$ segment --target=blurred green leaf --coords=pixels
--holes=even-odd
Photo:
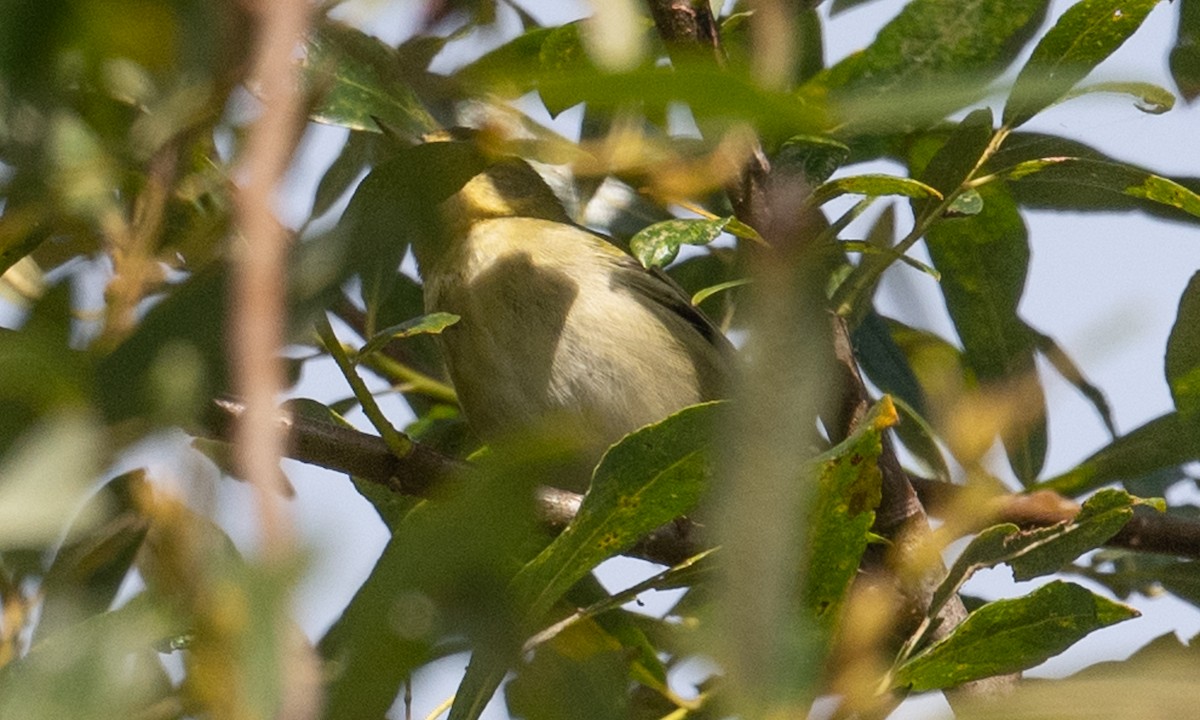
[[[520,564],[539,550],[546,539],[535,523],[533,484],[561,470],[562,450],[554,447],[499,447],[474,466],[469,481],[443,483],[438,494],[403,516],[371,573],[332,628],[319,643],[319,650],[331,669],[322,718],[378,720],[391,707],[405,678],[419,666],[467,644],[478,654],[487,655],[520,646],[523,618],[509,585]]]
[[[90,498],[78,521],[83,528],[68,530],[67,537],[72,539],[58,551],[46,574],[41,590],[44,599],[35,637],[40,638],[85,618],[105,612],[109,609],[121,584],[127,576],[149,528],[149,520],[137,507],[137,494],[147,492],[145,472],[138,470],[121,475],[105,484],[96,495]],[[101,524],[96,524],[97,518],[105,518]]]
[[[1128,478],[1137,478],[1159,469],[1175,467],[1189,461],[1200,459],[1200,433],[1196,432],[1195,423],[1175,411],[1154,419],[1119,437],[1083,461],[1073,469],[1037,484],[1036,488],[1054,490],[1068,496],[1077,496],[1112,482]]]
[[[856,127],[886,127],[894,132],[898,118],[925,127],[985,95],[988,82],[1004,69],[1043,20],[1048,3],[1044,0],[972,0],[948,3],[937,0],[913,0],[882,29],[869,47],[851,55],[815,78],[815,83],[832,90],[835,112],[850,126],[841,132],[853,132]]]
[[[6,452],[13,442],[46,415],[64,410],[73,411],[85,407],[91,383],[92,368],[85,355],[72,349],[69,344],[71,326],[70,287],[68,283],[59,283],[48,290],[31,309],[23,327],[19,330],[0,329],[0,452]]]
[[[408,83],[397,50],[354,28],[326,19],[317,24],[309,40],[305,64],[309,82],[317,91],[321,101],[310,110],[310,118],[318,122],[347,127],[353,130],[378,133],[382,131],[377,120],[414,138],[438,128],[438,124],[421,104]]]
[[[1195,0],[1179,0],[1179,20],[1175,45],[1170,52],[1169,63],[1172,76],[1180,92],[1189,103],[1200,94],[1200,4]]]
[[[1200,434],[1200,271],[1192,276],[1180,301],[1177,315],[1167,343],[1165,358],[1166,377],[1178,413],[1184,418],[1194,422],[1196,429]]]
[[[82,505],[107,457],[104,438],[101,430],[91,417],[77,411],[51,414],[26,430],[0,461],[0,550],[48,546],[59,540],[69,524],[72,531],[68,541],[77,541],[103,521],[104,511],[100,503]]]
[[[96,358],[95,402],[110,423],[134,420],[143,423],[191,425],[210,400],[229,388],[225,325],[228,316],[226,267],[218,263],[170,288],[167,295],[148,312],[133,334],[111,352]]]
[[[768,146],[799,134],[821,134],[828,124],[824,107],[818,100],[765,90],[749,80],[720,71],[708,65],[684,65],[671,68],[654,67],[613,74],[585,71],[541,77],[537,84],[540,95],[550,107],[565,108],[586,102],[590,108],[617,110],[630,107],[631,102],[652,117],[665,117],[668,108],[675,103],[687,104],[699,123],[732,126],[740,121],[752,123]]]
[[[539,27],[527,31],[462,68],[455,74],[455,78],[469,86],[473,86],[510,96],[518,96],[537,88],[539,77],[595,70],[582,42],[577,22],[554,27]],[[551,105],[551,112],[555,113],[565,108]]]
[[[1140,26],[1151,10],[1158,4],[1158,0],[1083,0],[1068,9],[1039,42],[1015,81],[1003,113],[1003,125],[1012,128],[1019,126],[1064,95],[1096,66],[1125,42]]]
[[[182,631],[181,625],[164,605],[143,594],[117,610],[93,616],[34,644],[27,655],[0,670],[0,717],[28,720],[56,720],[67,717],[83,720],[109,720],[141,717],[160,702],[180,713],[182,708],[153,648],[160,639]]]
[[[899,398],[906,404],[920,413],[927,412],[925,394],[904,351],[894,338],[888,324],[889,320],[872,310],[865,315],[861,323],[851,332],[855,356],[873,383],[884,392]]]
[[[534,651],[531,659],[516,668],[515,677],[505,690],[508,708],[513,717],[531,720],[622,720],[629,717],[629,657],[621,646],[590,624],[582,623],[571,627]]]
[[[664,267],[673,261],[682,245],[706,245],[714,240],[724,231],[731,218],[720,218],[715,220],[703,219],[678,219],[659,222],[646,227],[633,236],[630,241],[630,249],[634,256],[647,268]]]
[[[371,133],[351,131],[342,150],[322,175],[314,195],[312,217],[319,217],[329,210],[349,189],[351,185],[366,170],[378,147],[377,137]]]
[[[1053,581],[1022,597],[991,602],[973,612],[944,639],[931,646],[898,668],[895,679],[896,686],[921,691],[953,687],[972,680],[1019,671],[1032,667],[1061,652],[1094,630],[1140,616],[1133,608],[1108,600],[1072,583]]]

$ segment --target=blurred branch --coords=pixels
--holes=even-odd
[[[237,239],[234,268],[231,359],[235,388],[247,404],[236,431],[236,457],[242,473],[254,489],[266,554],[285,558],[291,545],[290,531],[274,488],[283,439],[274,417],[275,398],[283,385],[284,371],[279,352],[283,342],[285,271],[288,237],[273,210],[276,191],[291,159],[304,120],[298,68],[294,52],[308,25],[308,3],[303,0],[264,2],[253,7],[259,19],[254,66],[250,80],[261,102],[261,113],[250,128],[236,171],[245,178],[237,193]]]

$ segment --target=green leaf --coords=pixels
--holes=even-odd
[[[318,92],[321,101],[310,110],[310,118],[316,122],[347,127],[353,130],[380,133],[381,129],[379,121],[414,138],[436,129],[438,124],[421,104],[407,82],[399,55],[394,49],[356,29],[331,20],[324,20],[318,24],[309,40],[304,66],[310,83]]]
[[[841,178],[823,183],[813,191],[813,202],[820,204],[846,194],[856,194],[874,197],[892,195],[920,199],[942,200],[942,194],[936,189],[918,180],[908,178],[878,174],[872,174]]]
[[[937,434],[930,422],[913,408],[898,398],[896,404],[900,419],[895,429],[896,436],[915,458],[922,463],[937,480],[950,481],[951,472],[937,440]]]
[[[810,185],[824,182],[849,158],[851,150],[848,146],[835,140],[819,136],[795,136],[785,140],[770,161],[773,171],[803,177]]]
[[[1094,630],[1140,616],[1137,610],[1094,594],[1079,585],[1055,580],[1024,597],[991,602],[973,612],[948,636],[905,663],[896,671],[895,686],[908,688],[916,692],[953,687],[977,679],[1015,672],[1032,667],[1061,652]]]
[[[377,332],[360,350],[358,354],[360,358],[382,349],[393,340],[424,334],[439,334],[446,328],[456,323],[460,318],[452,313],[436,312],[420,316]]]
[[[1200,218],[1175,207],[1115,192],[1112,183],[1091,184],[1086,177],[1080,178],[1084,182],[1076,182],[1064,176],[1055,177],[1055,170],[1034,172],[1009,183],[1015,198],[1025,207],[1072,211],[1109,213],[1121,211],[1140,210],[1156,217],[1200,225]],[[1057,136],[1038,133],[1016,132],[1009,136],[999,150],[985,166],[981,174],[994,173],[1007,177],[1006,173],[1024,162],[1043,161],[1047,158],[1075,158],[1117,165],[1124,164],[1083,143]],[[1179,177],[1167,179],[1193,193],[1200,192],[1200,178]],[[1114,187],[1122,189],[1129,183],[1128,179]],[[1137,172],[1152,175],[1148,170],[1137,168]],[[1145,182],[1144,178],[1133,183],[1139,185]]]
[[[1179,0],[1180,13],[1176,40],[1169,57],[1169,64],[1172,76],[1183,97],[1190,102],[1200,95],[1200,3],[1195,0]]]
[[[870,379],[881,390],[900,399],[907,405],[923,415],[928,412],[926,396],[907,355],[893,336],[888,319],[874,311],[869,311],[851,335],[855,356]]]
[[[1048,157],[1022,162],[1002,173],[1003,177],[1016,183],[1032,176],[1039,182],[1091,187],[1172,207],[1200,218],[1200,194],[1174,181],[1127,164],[1076,157]]]
[[[133,334],[114,350],[96,360],[95,401],[110,423],[130,421],[191,425],[212,399],[228,392],[229,384],[225,325],[227,318],[227,269],[219,263],[196,273],[171,289],[168,295],[148,312]]]
[[[511,663],[511,653],[524,639],[521,613],[510,591],[515,565],[526,559],[544,543],[535,521],[533,482],[556,471],[532,452],[519,454],[500,448],[474,467],[469,481],[447,483],[435,499],[421,503],[400,520],[371,573],[317,647],[330,669],[322,718],[341,720],[378,720],[391,708],[406,677],[419,667],[447,653],[473,646],[477,657],[505,657],[505,662],[492,664],[507,671]]]
[[[731,218],[713,219],[676,219],[655,223],[643,229],[633,236],[630,241],[630,249],[634,256],[647,268],[666,266],[673,261],[682,245],[706,245],[714,240],[724,231]]]
[[[184,625],[172,617],[166,607],[143,594],[114,611],[94,615],[35,644],[27,655],[6,665],[0,673],[0,717],[28,720],[52,720],[68,717],[84,720],[106,720],[141,717],[153,712],[151,708],[177,694],[152,648],[159,639],[183,632]]]
[[[587,102],[589,109],[617,110],[630,107],[631,102],[651,117],[665,117],[667,110],[676,103],[686,104],[701,125],[731,127],[740,122],[750,122],[769,145],[799,134],[820,135],[828,126],[824,104],[817,99],[766,90],[746,78],[735,76],[705,64],[697,66],[685,63],[671,68],[651,67],[613,74],[587,70],[565,74],[548,74],[538,79],[536,88],[549,107],[564,108]]]
[[[548,546],[522,569],[513,580],[512,591],[524,612],[526,629],[542,620],[543,616],[572,586],[603,561],[627,549],[649,531],[690,511],[708,485],[713,471],[707,449],[715,416],[723,404],[707,403],[684,409],[663,421],[635,431],[610,448],[596,468],[591,487],[571,524]],[[514,657],[502,651],[476,651],[459,688],[448,720],[473,720],[478,717],[509,669]]]
[[[698,306],[709,298],[722,292],[749,284],[751,279],[745,278],[741,278],[727,281],[703,288],[695,293],[691,299],[692,304]]]
[[[834,91],[834,107],[852,129],[857,126],[882,127],[894,131],[898,117],[921,127],[937,121],[953,110],[967,106],[985,94],[988,81],[1003,70],[1044,17],[1048,3],[1043,0],[968,0],[950,3],[939,0],[915,0],[906,4],[897,16],[881,29],[872,44],[859,53],[853,54],[816,78],[816,82]]]
[[[1029,328],[1034,334],[1038,350],[1050,363],[1060,375],[1079,391],[1093,406],[1101,418],[1112,437],[1116,438],[1117,432],[1109,404],[1102,390],[1087,380],[1072,359],[1058,344],[1054,338]]]
[[[311,214],[314,218],[319,217],[329,210],[349,189],[352,183],[365,171],[377,148],[377,136],[371,133],[351,131],[341,151],[322,176],[315,192]]]
[[[623,648],[601,633],[594,625],[576,624],[535,650],[530,660],[517,667],[514,678],[505,691],[509,711],[513,717],[543,720],[622,720],[630,717],[629,657]]]
[[[1099,547],[1119,531],[1133,515],[1133,498],[1123,490],[1104,489],[1089,498],[1075,518],[1067,523],[1031,531],[1037,539],[1029,543],[1027,549],[1009,560],[1015,581],[1023,581],[1055,572],[1084,553]]]
[[[1135,107],[1145,113],[1156,115],[1166,113],[1174,107],[1176,97],[1167,89],[1151,83],[1128,81],[1110,81],[1091,84],[1068,92],[1061,100],[1064,101],[1086,95],[1098,93],[1112,93],[1130,95],[1135,99]]]
[[[945,208],[945,216],[950,217],[963,217],[976,215],[983,211],[984,204],[984,200],[982,195],[978,191],[969,188],[957,195],[949,205]]]
[[[1181,416],[1195,422],[1198,431],[1200,431],[1200,271],[1192,276],[1180,300],[1177,316],[1168,339],[1165,356],[1165,374],[1176,408]]]
[[[518,597],[529,598],[528,616],[536,622],[569,588],[601,562],[629,548],[646,533],[692,510],[711,478],[713,467],[707,451],[714,420],[723,403],[706,403],[687,408],[658,423],[637,430],[609,449],[596,469],[590,488],[574,520],[545,550],[519,572],[513,583]]]
[[[1124,43],[1140,26],[1151,10],[1158,4],[1158,0],[1083,0],[1067,10],[1039,42],[1015,81],[1003,114],[1003,123],[1010,128],[1017,127],[1060,98],[1102,61]]]
[[[1036,376],[1033,335],[1017,313],[1026,280],[1029,255],[1027,230],[1015,203],[1006,189],[991,183],[980,189],[985,205],[978,215],[959,218],[944,218],[931,226],[925,240],[935,267],[942,273],[941,289],[950,315],[964,347],[964,358],[982,383],[1020,382],[1028,395],[1024,400],[1031,422],[1003,438],[1012,469],[1026,486],[1035,480],[1044,462],[1047,443],[1043,392]]]
[[[126,577],[149,529],[149,520],[137,507],[136,495],[147,491],[145,472],[137,470],[122,475],[108,482],[88,503],[90,507],[82,512],[83,530],[69,530],[67,536],[74,539],[59,550],[46,573],[41,589],[44,599],[36,633],[38,639],[85,618],[105,612],[110,608],[119,587]],[[103,523],[95,527],[87,527],[98,517],[105,517]]]
[[[841,616],[841,609],[859,569],[881,495],[881,475],[876,461],[881,451],[883,432],[896,422],[895,408],[886,395],[872,410],[852,436],[816,459],[818,488],[810,506],[808,529],[809,564],[805,575],[803,602],[825,633],[832,633]]]
[[[1200,435],[1194,422],[1176,411],[1154,419],[1113,441],[1067,472],[1037,484],[1036,489],[1050,489],[1068,496],[1076,496],[1113,482],[1125,479],[1134,479],[1164,468],[1171,468],[1200,458]]]
[[[924,621],[908,643],[911,648],[919,643],[949,599],[956,594],[976,571],[1006,562],[1012,567],[1015,580],[1025,580],[1054,572],[1086,552],[1100,546],[1121,529],[1133,514],[1132,506],[1137,500],[1124,491],[1110,489],[1100,491],[1086,502],[1074,519],[1047,527],[1023,531],[1013,524],[1007,523],[990,527],[980,532],[959,555],[932,596]]]
[[[95,477],[106,463],[105,438],[95,420],[81,412],[64,412],[49,415],[25,431],[0,461],[0,551],[34,547],[48,547],[57,542],[68,527],[73,531],[67,541],[74,542],[95,529],[104,519],[103,501],[81,506],[90,493]]]
[[[909,165],[921,181],[936,189],[943,197],[956,192],[970,176],[989,145],[993,134],[993,119],[990,109],[982,108],[970,113],[959,123],[928,161],[924,161],[914,153],[910,153]],[[925,212],[933,203],[914,203],[915,208]]]

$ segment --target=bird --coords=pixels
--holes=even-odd
[[[660,420],[689,405],[724,397],[735,349],[717,327],[695,306],[682,288],[661,271],[647,269],[607,237],[575,223],[541,175],[523,158],[509,157],[488,164],[440,204],[441,230],[412,243],[424,289],[425,311],[457,314],[459,320],[438,335],[444,360],[468,425],[487,443],[546,427],[573,435],[589,459],[597,459],[608,446],[638,428]]]

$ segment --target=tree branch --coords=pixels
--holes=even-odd
[[[439,483],[463,472],[470,466],[466,462],[441,454],[419,443],[414,443],[410,453],[402,458],[396,457],[381,438],[360,431],[307,417],[280,412],[277,421],[287,434],[286,456],[299,461],[350,475],[379,485],[393,492],[414,497],[428,497]],[[685,519],[680,519],[660,527],[641,540],[627,555],[670,566],[683,561],[702,550],[697,524]],[[537,491],[539,520],[547,530],[556,534],[564,529],[577,513],[583,496],[577,493],[542,485]],[[242,403],[228,399],[219,399],[214,402],[203,433],[212,439],[230,441],[236,422],[246,410]]]

